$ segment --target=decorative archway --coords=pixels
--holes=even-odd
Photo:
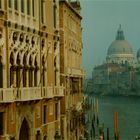
[[[29,133],[29,126],[27,121],[26,120],[25,118],[23,121],[20,129],[19,140],[30,140]]]

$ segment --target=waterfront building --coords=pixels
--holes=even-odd
[[[95,93],[103,94],[122,95],[140,95],[139,88],[140,90],[140,60],[140,50],[138,50],[137,55],[137,59],[135,58],[134,57],[132,48],[130,44],[125,39],[125,37],[123,31],[120,26],[117,32],[116,40],[112,42],[107,51],[106,63],[99,65],[95,67],[94,68],[92,75],[93,83],[93,88]]]
[[[64,96],[63,91],[63,87],[60,83],[60,47],[59,42],[60,38],[59,33],[59,0],[2,0],[0,2],[0,140],[53,140],[55,135],[56,134],[60,134],[61,127],[60,124],[60,99]],[[79,45],[78,50],[81,51],[81,47]],[[76,80],[80,81],[81,80],[79,77]],[[76,100],[80,100],[78,95]],[[76,13],[73,9],[73,14]]]
[[[62,138],[65,140],[78,140],[83,131],[82,126],[83,128],[82,121],[82,117],[83,111],[82,113],[83,93],[83,88],[82,90],[83,84],[83,80],[84,72],[82,66],[82,47],[83,49],[82,42],[82,37],[81,22],[82,16],[81,18],[80,12],[81,6],[80,8],[80,3],[78,0],[74,2],[70,1],[62,0],[60,0],[60,6],[59,4],[60,13],[59,11],[60,19],[60,67],[61,77],[60,82],[64,87],[65,88],[64,92],[64,96],[61,101],[61,117],[62,115],[61,122],[62,125],[61,130]]]

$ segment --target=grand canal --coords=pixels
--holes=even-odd
[[[103,125],[104,127],[104,131],[105,137],[106,139],[106,129],[109,128],[110,134],[110,139],[113,138],[114,134],[113,135],[114,127],[114,112],[118,112],[118,124],[120,135],[120,140],[135,140],[135,136],[139,134],[140,134],[140,97],[115,97],[103,96],[99,96],[101,97],[96,97],[96,100],[98,100],[98,113],[100,125]],[[90,112],[91,114],[94,112]],[[93,98],[95,98],[94,96]]]

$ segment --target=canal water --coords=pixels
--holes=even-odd
[[[104,130],[105,136],[106,138],[106,128],[108,127],[110,131],[110,137],[113,137],[114,125],[114,112],[118,112],[118,124],[120,135],[120,140],[135,140],[135,136],[139,134],[140,134],[140,97],[115,97],[103,96],[97,97],[96,95],[96,100],[98,97],[98,110],[100,125],[103,124],[104,126]]]

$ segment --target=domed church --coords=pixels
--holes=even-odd
[[[125,39],[125,37],[122,29],[121,28],[121,24],[118,30],[115,41],[112,42],[107,51],[106,62],[107,63],[104,63],[95,67],[94,67],[92,75],[93,85],[94,89],[93,92],[98,94],[105,95],[111,94],[112,95],[136,95],[140,96],[140,48],[137,52],[137,60],[134,56],[132,48],[130,44]]]
[[[124,64],[132,65],[134,62],[134,58],[133,51],[131,46],[128,42],[128,41],[125,40],[125,37],[122,29],[121,28],[121,24],[119,28],[120,29],[118,29],[115,41],[112,42],[108,49],[107,54],[107,55],[106,59],[107,63],[111,63]]]

